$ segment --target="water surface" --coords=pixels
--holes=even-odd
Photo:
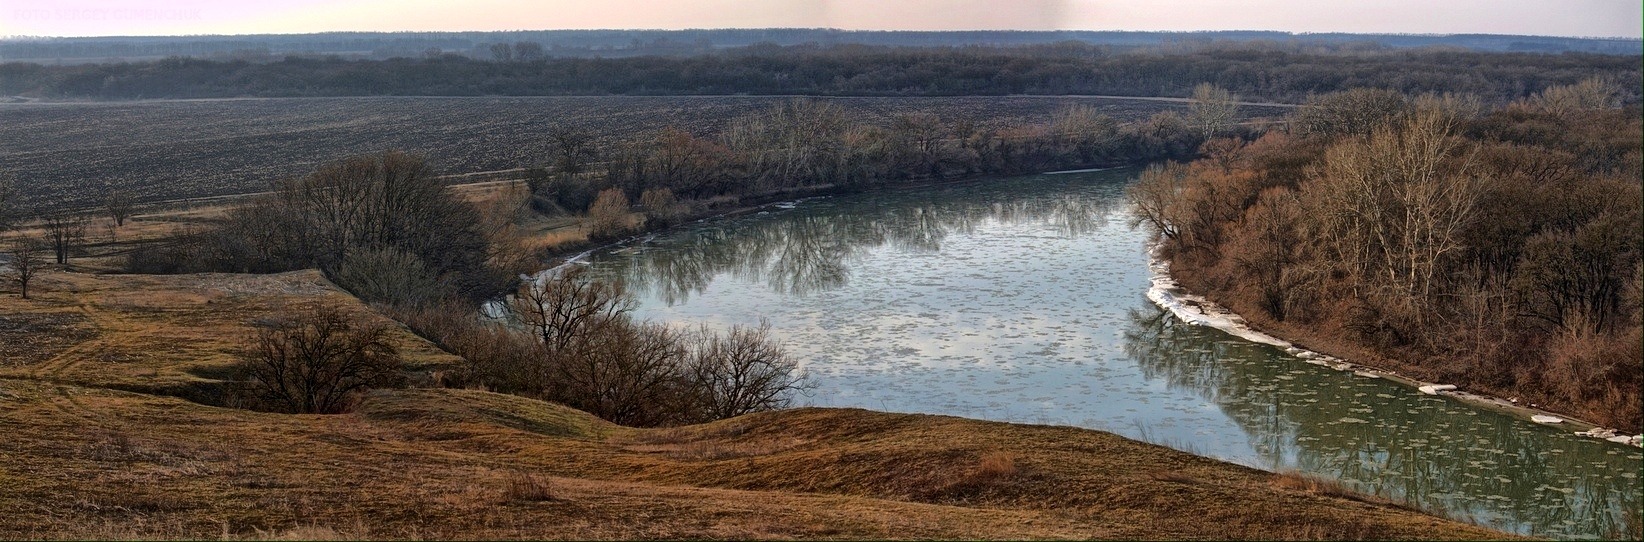
[[[802,404],[955,415],[1002,421],[1060,424],[1098,429],[1268,470],[1297,470],[1341,480],[1351,487],[1513,532],[1565,538],[1603,537],[1623,531],[1640,508],[1640,449],[1589,439],[1380,380],[1305,363],[1270,346],[1252,343],[1211,328],[1184,324],[1145,299],[1150,282],[1145,231],[1130,228],[1122,194],[1135,170],[1038,176],[809,200],[742,217],[703,221],[632,245],[596,252],[588,261],[596,275],[625,280],[641,299],[638,316],[679,325],[756,325],[764,318],[819,386]]]

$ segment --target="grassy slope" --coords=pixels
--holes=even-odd
[[[361,307],[311,271],[276,275],[102,276],[56,273],[41,280],[36,301],[0,296],[0,459],[0,537],[300,537],[487,538],[726,537],[787,538],[1500,538],[1502,534],[1306,487],[1273,475],[1088,430],[837,409],[805,409],[759,414],[699,426],[650,430],[619,427],[557,405],[480,391],[424,388],[375,392],[352,414],[332,416],[277,415],[203,405],[164,394],[209,398],[214,379],[226,376],[250,321],[279,307],[309,301]],[[396,336],[419,374],[461,362],[402,330]]]

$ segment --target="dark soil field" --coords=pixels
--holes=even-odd
[[[671,125],[701,135],[713,134],[731,119],[793,98],[767,97],[391,97],[197,100],[134,102],[0,104],[0,170],[16,175],[26,204],[82,208],[98,204],[110,189],[120,189],[143,203],[264,191],[273,180],[304,174],[320,163],[351,155],[394,148],[427,155],[436,169],[451,174],[514,169],[541,162],[545,132],[557,126],[576,126],[596,134],[603,145],[639,139]],[[1131,99],[1026,96],[1022,97],[874,98],[831,98],[858,112],[861,122],[884,124],[898,113],[929,112],[948,122],[967,118],[981,128],[1046,121],[1054,111],[1069,104],[1088,104],[1125,123],[1165,110],[1185,110],[1185,103]],[[1246,115],[1275,115],[1279,108],[1244,107]]]

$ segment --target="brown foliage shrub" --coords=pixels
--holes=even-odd
[[[588,234],[591,240],[613,240],[629,233],[633,228],[629,215],[629,202],[620,189],[609,188],[600,192],[588,210]]]

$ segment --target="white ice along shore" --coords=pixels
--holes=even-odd
[[[1148,251],[1152,285],[1147,292],[1148,299],[1186,323],[1211,327],[1250,341],[1274,346],[1311,364],[1325,366],[1364,377],[1379,378],[1384,374],[1373,369],[1356,365],[1341,359],[1300,348],[1289,342],[1253,329],[1237,314],[1201,296],[1186,292],[1169,274],[1169,264],[1158,255],[1159,246],[1155,245]],[[1418,391],[1431,395],[1450,395],[1462,398],[1501,404],[1502,401],[1461,391],[1455,385],[1426,383],[1418,383]],[[1644,435],[1634,436],[1619,435],[1612,429],[1596,428],[1589,431],[1574,433],[1579,436],[1596,438],[1637,447],[1644,447]],[[1545,424],[1563,422],[1560,418],[1538,414],[1531,417],[1532,421]]]

